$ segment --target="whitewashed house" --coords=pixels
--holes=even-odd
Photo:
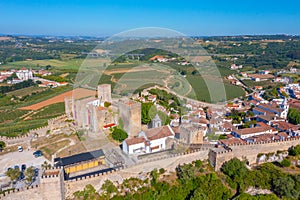
[[[122,146],[122,150],[127,154],[148,153],[150,153],[160,151],[166,149],[166,145],[167,139],[176,137],[175,136],[175,134],[172,129],[169,125],[165,126],[154,128],[148,129],[139,133],[138,137],[133,138],[129,138],[123,141]]]

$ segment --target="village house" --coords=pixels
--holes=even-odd
[[[250,74],[247,76],[251,77],[252,80],[257,82],[261,81],[265,81],[271,79],[275,78],[274,77],[273,75],[269,74]]]
[[[245,139],[254,136],[265,134],[271,134],[278,133],[278,131],[271,127],[266,125],[267,126],[257,126],[252,128],[248,128],[233,130],[231,133],[233,136],[238,138]]]

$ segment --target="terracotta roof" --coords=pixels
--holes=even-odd
[[[144,131],[146,135],[149,140],[154,140],[167,137],[172,136],[173,136],[173,133],[170,127],[168,126],[163,126],[161,127],[148,129]]]
[[[276,140],[280,140],[280,138],[278,134],[274,135],[276,134],[260,134],[262,135],[258,135],[250,137],[246,139],[247,141],[252,140],[254,140],[256,142],[263,142]]]
[[[277,122],[273,122],[273,123],[272,125],[277,127],[279,129],[283,131],[290,130],[288,129],[296,128],[297,125],[292,124],[284,121],[279,121]]]
[[[274,121],[276,120],[280,121],[279,120],[283,121],[282,120],[284,121],[284,119],[280,117],[276,116],[274,115],[276,114],[270,113],[272,114],[264,115],[257,115],[257,119],[258,118],[268,121],[268,122],[274,120]]]
[[[279,108],[278,108],[276,103],[274,104],[259,104],[258,107],[261,107],[263,110],[264,108],[269,110],[273,110],[277,112],[281,112],[283,110]]]
[[[107,108],[100,106],[98,108],[99,111],[106,110],[107,110]]]
[[[104,124],[103,128],[110,128],[116,126],[116,124],[112,123],[109,124],[105,125]]]
[[[164,57],[160,55],[155,55],[157,56],[152,56],[154,57],[150,58],[151,61],[159,59],[164,59]]]
[[[125,140],[126,144],[128,145],[132,145],[146,142],[146,139],[143,137],[137,137],[135,138],[129,138]]]
[[[275,116],[276,115],[272,112],[265,110],[261,108],[255,107],[254,109],[253,107],[253,112],[255,110],[256,111],[270,115],[271,115]]]
[[[293,99],[289,101],[289,105],[292,109],[293,108],[300,110],[300,101],[295,99]]]
[[[272,127],[271,127],[263,126],[265,127],[261,127],[247,128],[235,130],[236,133],[240,135],[244,135],[256,133],[264,132],[272,129]]]
[[[220,140],[220,144],[221,143],[227,146],[230,146],[238,144],[245,144],[247,143],[243,140],[239,138],[229,138],[231,139],[226,139]]]

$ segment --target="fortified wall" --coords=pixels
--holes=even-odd
[[[244,144],[240,145],[236,145],[230,146],[230,149],[226,150],[224,149],[210,150],[208,157],[212,167],[214,167],[215,171],[219,171],[223,164],[224,163],[235,157],[242,160],[245,159],[250,163],[248,164],[256,164],[257,162],[257,155],[261,153],[267,153],[281,151],[285,151],[289,149],[291,147],[300,144],[300,138],[288,138],[288,139],[280,141],[259,142],[255,143]]]
[[[40,184],[38,185],[31,186],[23,189],[16,189],[9,191],[7,191],[2,194],[0,194],[0,198],[1,200],[12,199],[17,199],[36,200],[40,199],[47,200],[61,200],[65,199],[65,191],[63,177],[63,173],[62,168],[53,168],[45,170],[47,173],[42,176],[40,180]]]

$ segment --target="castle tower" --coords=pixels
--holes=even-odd
[[[123,128],[128,134],[129,137],[133,137],[138,135],[141,130],[141,103],[126,99],[125,101],[124,99],[119,101],[119,116],[120,118],[123,122],[124,127]]]
[[[104,103],[105,102],[110,102],[110,103],[112,102],[111,93],[111,85],[109,84],[100,84],[102,85],[98,85],[98,99],[100,99],[100,101]]]
[[[161,127],[162,126],[162,122],[158,114],[156,114],[154,118],[152,120],[150,124],[150,128],[154,128]]]

